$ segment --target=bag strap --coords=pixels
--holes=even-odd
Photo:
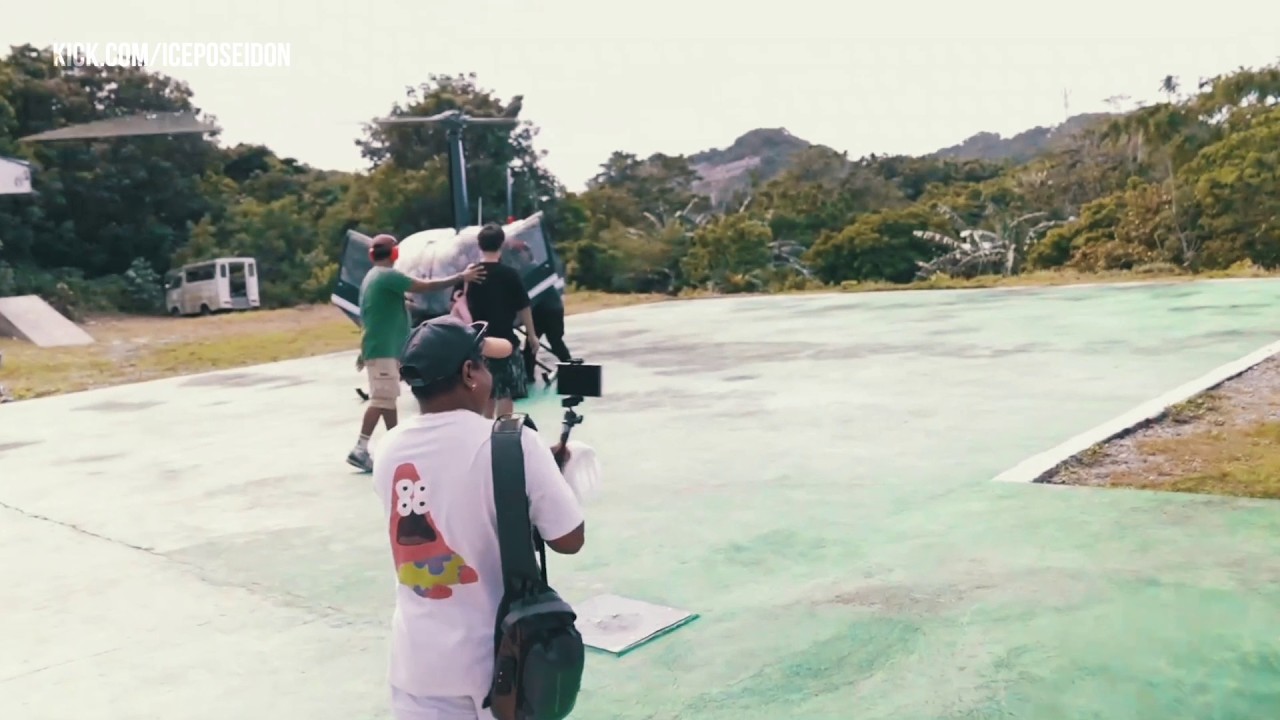
[[[526,416],[518,413],[498,418],[494,423],[491,442],[495,508],[505,589],[510,592],[530,588],[540,581],[544,587],[547,582],[544,544],[530,523],[522,440],[523,429],[526,423]]]

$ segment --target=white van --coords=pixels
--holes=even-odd
[[[165,301],[169,314],[175,316],[200,314],[207,315],[215,312],[257,309],[260,304],[258,279],[255,259],[230,257],[185,265],[169,275],[166,281]]]

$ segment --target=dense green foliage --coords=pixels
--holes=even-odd
[[[1196,93],[1181,95],[1173,77],[1162,83],[1169,100],[1124,114],[1084,117],[1061,129],[1038,128],[1006,141],[982,135],[928,157],[872,156],[855,159],[775,130],[752,131],[728,148],[688,157],[613,153],[582,193],[569,193],[544,169],[535,126],[472,126],[464,136],[473,204],[480,198],[488,221],[505,215],[505,168],[515,168],[517,216],[543,210],[575,287],[618,292],[765,291],[864,281],[906,282],[935,274],[1019,273],[1025,268],[1128,269],[1154,264],[1198,271],[1248,262],[1270,269],[1280,262],[1280,66],[1204,80]],[[337,275],[337,253],[347,229],[403,235],[452,223],[444,130],[433,126],[366,127],[356,142],[370,167],[361,173],[325,172],[252,145],[222,146],[214,136],[138,137],[36,144],[16,142],[23,136],[76,123],[148,111],[199,111],[190,88],[172,78],[131,68],[60,69],[48,52],[24,45],[0,61],[0,153],[32,162],[37,196],[0,196],[0,294],[39,293],[69,313],[102,308],[141,312],[160,310],[159,278],[174,265],[223,254],[258,258],[264,305],[277,306],[325,300]],[[467,75],[431,77],[389,108],[389,114],[428,115],[457,107],[477,116],[517,115],[519,102],[503,102]]]

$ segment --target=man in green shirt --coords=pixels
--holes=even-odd
[[[360,292],[360,309],[362,325],[361,362],[369,375],[370,395],[369,406],[365,412],[357,445],[348,455],[347,463],[367,472],[373,470],[368,450],[369,439],[381,419],[390,431],[398,422],[396,405],[400,392],[399,358],[410,333],[409,315],[405,303],[405,293],[422,293],[449,288],[461,282],[480,283],[484,277],[484,270],[478,265],[471,265],[461,273],[436,280],[423,280],[411,277],[395,269],[394,264],[398,256],[397,241],[392,235],[381,234],[372,239],[370,254],[373,266],[363,280]]]

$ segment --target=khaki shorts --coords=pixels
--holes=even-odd
[[[398,362],[396,358],[378,358],[366,361],[366,369],[369,380],[370,406],[375,408],[393,410],[397,408],[397,400],[400,394],[400,382]]]

